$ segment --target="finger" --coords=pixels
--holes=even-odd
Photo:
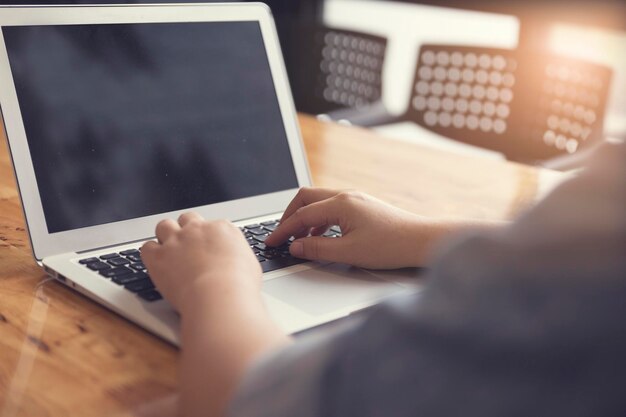
[[[309,237],[296,240],[290,245],[290,252],[292,256],[303,259],[324,261],[337,262],[348,262],[346,254],[347,238],[335,238],[317,237]]]
[[[140,255],[143,262],[147,265],[151,264],[153,259],[154,259],[158,250],[160,245],[154,241],[148,241],[142,245]]]
[[[316,202],[330,198],[340,193],[342,191],[333,189],[321,188],[316,188],[304,187],[299,190],[297,194],[287,207],[281,218],[281,222],[291,216],[294,212],[300,208]]]
[[[310,233],[312,237],[313,236],[320,236],[322,235],[327,231],[329,226],[328,225],[324,225],[322,226],[313,228]]]
[[[182,214],[181,214],[178,219],[178,224],[182,227],[183,227],[193,221],[204,221],[204,218],[197,213],[195,212],[187,212]]]
[[[270,246],[276,246],[281,244],[291,236],[300,237],[303,231],[309,232],[311,228],[320,227],[329,224],[338,224],[339,211],[337,200],[331,198],[308,205],[299,209],[292,215],[281,223],[271,235],[267,238],[265,243]]]
[[[302,238],[306,237],[310,235],[310,228],[306,228],[294,233],[293,236],[296,239]]]
[[[178,223],[170,219],[160,221],[157,225],[156,230],[156,236],[159,243],[163,243],[171,236],[180,230],[180,227]]]
[[[279,226],[278,228],[267,237],[264,243],[268,246],[279,246],[285,242],[288,238],[292,236],[296,239],[303,238],[309,236],[311,229],[310,227],[303,227],[296,230],[292,229],[288,232],[283,233]],[[277,235],[277,230],[279,232]]]

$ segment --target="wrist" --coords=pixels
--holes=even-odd
[[[430,219],[416,216],[410,220],[406,229],[408,233],[406,238],[407,246],[411,248],[407,261],[412,266],[416,266],[420,267],[427,266],[431,261],[438,247],[449,237],[459,233],[473,230],[478,231],[485,231],[494,230],[502,227],[507,223],[499,221],[467,220],[435,219]]]
[[[245,307],[246,309],[263,307],[260,291],[260,271],[258,278],[252,273],[246,273],[242,271],[217,273],[212,271],[201,275],[190,281],[180,293],[178,304],[180,315],[186,316],[201,308],[203,310],[217,311],[219,316],[222,316],[230,310]]]
[[[184,415],[196,415],[190,411],[196,410],[197,415],[222,415],[246,371],[254,360],[264,353],[289,343],[290,339],[271,319],[265,308],[259,291],[243,291],[236,285],[217,288],[211,280],[227,278],[223,277],[207,277],[190,285],[182,305],[181,342],[182,347],[181,374],[181,395]]]
[[[432,246],[432,241],[434,233],[434,228],[432,222],[417,216],[414,216],[408,219],[407,224],[403,227],[404,237],[402,240],[402,246],[404,249],[402,252],[403,258],[402,263],[409,267],[421,267],[426,265],[427,254]]]

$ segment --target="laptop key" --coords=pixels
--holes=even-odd
[[[118,266],[127,265],[131,263],[128,259],[123,258],[119,257],[118,257],[108,260],[108,263],[114,266]]]
[[[264,226],[264,229],[270,232],[272,232],[278,227],[274,225],[266,225],[268,226]]]
[[[84,265],[96,262],[100,261],[99,260],[98,258],[92,257],[93,258],[88,258],[80,260],[79,259],[79,263]]]
[[[121,267],[111,268],[99,271],[100,274],[105,277],[110,278],[116,277],[129,274],[133,274],[134,272],[133,270],[124,266]]]
[[[111,253],[109,254],[101,255],[99,259],[106,260],[114,258],[119,257],[119,254],[115,253]]]
[[[137,255],[139,255],[140,252],[136,249],[132,249],[128,250],[122,251],[119,253],[124,256]]]
[[[138,293],[138,296],[144,300],[150,302],[160,300],[163,298],[162,296],[158,291],[154,290],[149,290],[147,291],[143,291]]]
[[[145,265],[141,262],[137,262],[139,263],[134,263],[128,266],[131,268],[137,271],[145,271],[146,269]]]
[[[115,277],[113,277],[112,281],[116,284],[124,286],[140,280],[148,278],[146,277],[148,276],[142,273],[138,273],[136,274],[128,274]]]
[[[135,282],[133,282],[125,286],[126,289],[132,292],[136,292],[136,293],[152,289],[154,288],[154,284],[152,282],[149,278],[146,278]]]
[[[262,235],[258,236],[255,236],[254,239],[259,242],[262,243],[264,243],[268,236],[266,235]]]
[[[261,228],[261,225],[259,224],[249,224],[251,225],[247,225],[243,227],[248,230],[252,229],[256,229]]]
[[[264,235],[268,233],[268,231],[267,231],[262,228],[257,228],[259,229],[250,229],[249,232],[250,233],[255,236]]]
[[[278,257],[278,252],[277,252],[273,250],[268,250],[262,253],[262,254],[265,258],[269,259],[273,259],[277,257]]]
[[[271,226],[279,224],[277,220],[269,220],[271,221],[266,221],[259,223],[263,226]]]
[[[132,262],[141,262],[142,260],[140,254],[138,253],[139,254],[135,254],[127,256],[127,260],[128,259]]]
[[[109,267],[111,266],[106,263],[99,261],[95,261],[97,262],[93,262],[86,265],[88,268],[94,271],[100,271],[105,270],[111,268]]]

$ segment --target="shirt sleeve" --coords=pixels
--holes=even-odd
[[[319,408],[322,398],[320,383],[325,377],[326,367],[333,356],[335,336],[341,334],[354,325],[351,321],[325,328],[321,331],[313,331],[305,337],[299,338],[295,344],[261,358],[246,375],[231,406],[229,415],[233,417],[279,417],[284,416],[313,417],[322,415]]]
[[[460,237],[441,253],[430,272],[428,285],[418,296],[404,297],[378,307],[365,317],[299,340],[292,346],[261,360],[247,375],[231,405],[230,417],[306,417],[313,416],[336,417],[428,416],[618,415],[626,409],[626,398],[621,391],[626,384],[626,329],[618,318],[626,316],[626,186],[626,145],[604,145],[585,172],[559,187],[539,205],[501,232]]]

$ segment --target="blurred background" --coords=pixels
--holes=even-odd
[[[429,1],[345,0],[267,0],[275,15],[297,110],[323,119],[365,126],[376,130],[393,140],[402,140],[488,158],[502,158],[565,169],[573,168],[585,153],[605,140],[624,140],[626,135],[626,3],[621,0],[570,1],[544,0],[433,0]],[[165,3],[161,1],[16,1],[2,1],[6,4],[24,4]]]

